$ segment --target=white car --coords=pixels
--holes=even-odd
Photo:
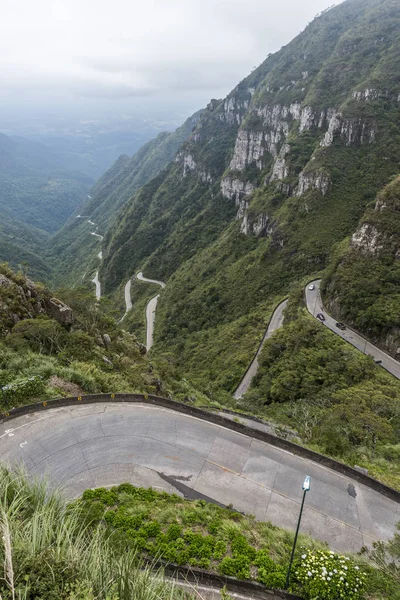
[[[315,289],[315,285],[314,284],[310,284],[308,289],[312,291],[313,290]]]

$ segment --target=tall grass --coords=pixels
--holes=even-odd
[[[155,572],[149,567],[143,567],[133,551],[117,552],[110,543],[104,530],[89,528],[83,524],[80,505],[68,506],[59,492],[51,490],[45,480],[29,481],[23,471],[12,471],[0,465],[0,600],[165,600],[184,597],[184,593],[172,583],[164,581],[162,571]]]

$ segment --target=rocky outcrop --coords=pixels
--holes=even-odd
[[[72,326],[74,321],[74,317],[72,309],[68,306],[56,298],[50,298],[45,304],[46,313],[52,318],[58,321],[62,325],[68,327]]]
[[[245,182],[233,177],[227,177],[221,181],[221,191],[224,197],[234,200],[236,205],[245,197],[250,195],[254,191],[254,186],[249,182]]]
[[[284,180],[289,174],[289,169],[286,163],[286,157],[290,151],[290,147],[288,144],[284,144],[281,149],[279,155],[275,160],[273,167],[272,174],[270,180],[271,182],[277,180]]]
[[[240,130],[236,140],[234,154],[230,164],[230,169],[233,171],[241,171],[249,164],[255,162],[258,168],[262,170],[262,163],[260,160],[265,151],[264,136],[263,132]]]
[[[320,171],[308,171],[306,172],[301,172],[299,176],[299,182],[297,190],[296,195],[300,197],[307,192],[313,189],[318,190],[324,197],[330,188],[331,184],[331,179],[328,173]]]
[[[368,223],[363,223],[353,235],[351,239],[351,247],[361,252],[376,255],[381,251],[382,251],[384,246],[382,242],[380,233],[377,227]]]
[[[378,99],[380,94],[379,94],[378,90],[374,89],[366,88],[366,89],[359,91],[355,91],[353,94],[353,98],[359,101],[370,101]]]
[[[56,320],[64,326],[69,327],[73,324],[74,318],[72,309],[58,299],[51,297],[50,293],[45,289],[35,284],[30,280],[14,274],[10,271],[9,273],[0,273],[0,333],[6,333],[11,330],[14,325],[22,320],[38,317],[40,315],[46,315]]]
[[[341,113],[330,108],[327,112],[326,117],[328,124],[328,129],[321,143],[321,147],[328,147],[332,145],[335,137],[339,137],[344,142],[346,146],[357,144],[371,143],[375,141],[376,132],[372,123],[364,121],[362,118],[356,119],[347,119],[343,118]]]
[[[253,235],[259,237],[266,237],[272,234],[275,229],[271,221],[269,216],[265,213],[258,214],[257,216],[250,215],[247,208],[242,216],[242,221],[240,229],[240,232],[246,235]]]
[[[235,94],[228,97],[224,100],[222,110],[220,114],[220,119],[230,124],[235,124],[240,125],[249,107],[249,105],[252,95],[254,92],[254,88],[250,88],[248,91],[248,98],[242,99],[237,98]]]
[[[185,177],[189,171],[194,171],[196,168],[196,163],[193,158],[193,156],[189,153],[183,155],[183,176]]]

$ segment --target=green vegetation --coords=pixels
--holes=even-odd
[[[10,138],[0,133],[0,185],[1,189],[0,206],[1,213],[25,224],[51,233],[57,230],[70,216],[85,198],[92,180],[88,177],[80,173],[63,170],[60,159],[45,147],[40,144],[18,137]]]
[[[244,401],[246,409],[273,421],[287,425],[297,430],[302,443],[316,450],[352,465],[357,464],[368,469],[370,475],[400,490],[400,382],[374,364],[372,359],[357,351],[314,319],[300,311],[298,318],[290,322],[266,342],[260,357],[260,368]]]
[[[229,508],[222,508],[214,504],[208,504],[203,500],[189,501],[164,492],[140,488],[125,483],[109,489],[101,488],[84,492],[81,502],[87,522],[96,528],[100,525],[110,533],[110,539],[116,548],[124,551],[128,548],[151,560],[155,558],[181,565],[197,567],[242,579],[255,579],[270,587],[279,589],[284,586],[294,534],[265,522],[257,522],[254,517],[240,514]],[[300,533],[291,585],[292,590],[306,599],[332,600],[340,597],[397,600],[400,596],[397,568],[391,561],[398,553],[398,536],[388,544],[379,544],[374,552],[355,557],[343,556],[329,552],[324,545]],[[331,576],[332,583],[320,581],[324,568],[329,570],[345,571]],[[349,592],[347,596],[340,596],[341,585]],[[350,595],[350,588],[358,587],[358,594]],[[312,577],[306,576],[311,568]],[[357,577],[364,582],[357,582]]]
[[[375,208],[367,210],[352,241],[339,250],[324,280],[324,294],[331,309],[337,317],[352,325],[357,329],[395,355],[400,345],[400,236],[400,176],[385,188],[378,196]]]
[[[87,218],[71,219],[53,238],[49,246],[49,255],[54,265],[53,272],[55,285],[75,285],[90,275],[98,264],[97,255],[101,248],[100,240],[89,234],[95,229],[88,223],[88,219],[95,223],[100,233],[104,233],[108,227],[112,231],[118,211],[140,187],[149,181],[168,165],[184,141],[188,138],[199,119],[201,112],[200,110],[175,131],[170,133],[164,132],[145,144],[131,157],[124,155],[119,158],[94,185],[90,192],[90,197],[79,210]],[[134,269],[126,277],[132,276]]]
[[[0,465],[0,597],[4,600],[133,600],[169,600],[189,597],[173,584],[164,580],[161,571],[151,571],[151,565],[143,566],[133,550],[126,550],[119,554],[110,542],[106,532],[100,528],[95,529],[82,525],[83,514],[80,506],[67,506],[66,502],[58,492],[51,491],[45,482],[30,482],[21,472],[10,472]]]
[[[177,159],[127,201],[104,241],[104,259],[100,274],[106,294],[112,294],[135,270],[144,269],[147,276],[168,282],[159,302],[153,354],[156,360],[167,360],[178,376],[189,380],[211,400],[227,404],[263,336],[273,306],[288,294],[293,284],[307,276],[320,275],[330,264],[336,247],[355,231],[357,224],[377,192],[398,172],[398,151],[400,140],[398,96],[399,36],[399,5],[392,0],[351,0],[324,13],[293,41],[267,60],[231,92],[225,101],[213,100],[202,115],[191,137],[182,146]],[[244,139],[252,133],[265,149],[260,159],[248,162],[242,170],[229,170],[239,130]],[[231,199],[221,194],[221,181],[229,188],[230,178],[257,186],[247,198],[247,223],[236,217],[242,196],[232,188]],[[273,179],[273,153],[266,140],[276,140],[274,151],[278,153],[288,144],[283,179]],[[322,143],[335,114],[340,122],[328,146]],[[239,145],[245,158],[259,152],[257,144],[246,150]],[[326,177],[326,189],[312,178],[322,172]],[[300,172],[311,178],[301,191]],[[393,302],[385,320],[390,321],[396,306]],[[374,91],[371,96],[363,94],[366,89]],[[381,321],[385,305],[376,321]]]
[[[160,377],[154,367],[143,354],[143,349],[132,335],[121,329],[110,314],[110,308],[105,300],[98,307],[92,296],[83,289],[60,291],[61,297],[73,311],[74,319],[73,325],[65,326],[54,318],[48,310],[48,301],[52,294],[45,288],[28,282],[21,274],[17,275],[3,264],[1,270],[3,280],[0,286],[0,386],[2,390],[0,397],[0,410],[37,400],[61,396],[79,395],[85,393],[160,392],[162,388]]]
[[[352,564],[349,558],[344,556],[336,555],[332,552],[325,552],[321,551],[316,553],[306,553],[302,555],[302,559],[300,565],[296,571],[296,575],[308,597],[317,598],[320,600],[335,600],[338,598],[345,598],[351,600],[361,600],[364,596],[366,574],[360,571],[360,568],[356,565]]]

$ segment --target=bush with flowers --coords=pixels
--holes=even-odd
[[[331,551],[317,551],[315,552],[304,552],[295,572],[295,576],[297,580],[301,585],[301,590],[305,598],[312,600],[338,600],[342,599],[351,600],[360,600],[364,597],[365,581],[366,575],[347,557],[336,554]]]

